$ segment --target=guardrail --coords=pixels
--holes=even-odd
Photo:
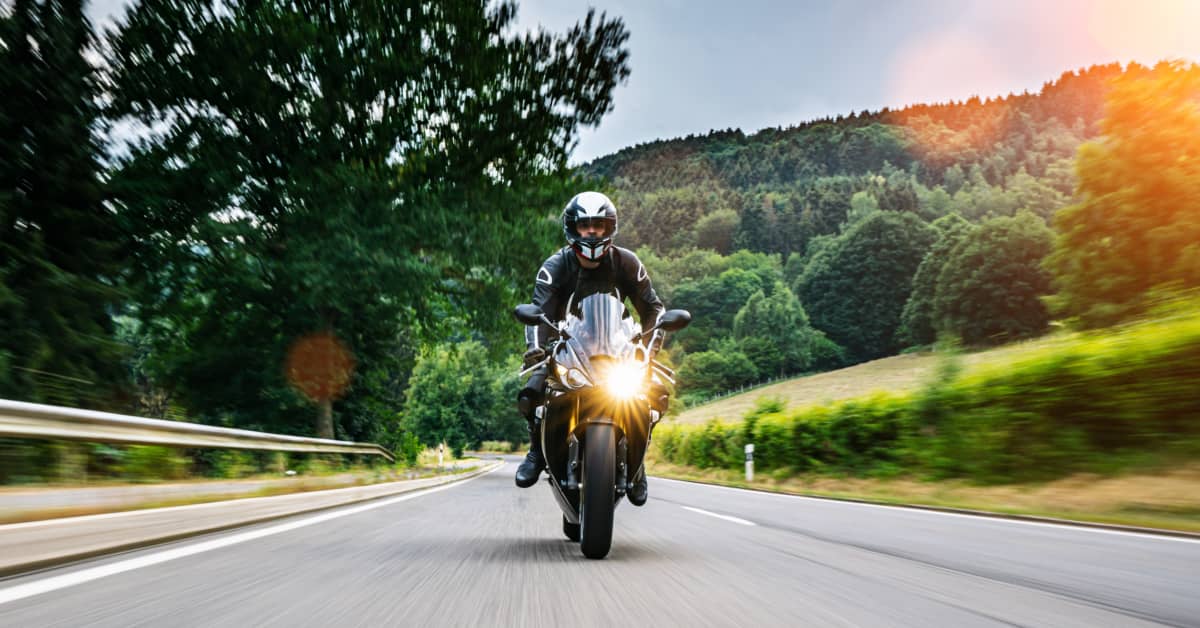
[[[110,413],[6,400],[0,400],[0,437],[52,439],[110,443],[246,449],[314,453],[332,453],[378,455],[394,462],[393,453],[376,444],[301,437],[203,425],[183,422],[141,418]]]

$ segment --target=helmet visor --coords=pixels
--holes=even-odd
[[[577,235],[582,238],[591,238],[602,239],[612,237],[615,231],[615,220],[608,218],[582,218],[576,221],[574,229]]]

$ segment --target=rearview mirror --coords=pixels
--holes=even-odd
[[[518,321],[526,325],[538,325],[542,320],[545,315],[541,308],[532,304],[523,304],[514,307],[514,315]]]
[[[675,331],[685,328],[690,324],[691,316],[688,311],[680,309],[673,309],[665,312],[659,321],[658,327],[667,331]]]

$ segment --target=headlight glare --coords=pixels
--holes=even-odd
[[[612,365],[607,371],[605,379],[606,388],[613,397],[622,400],[632,399],[642,392],[645,372],[643,365],[635,362],[619,362]]]

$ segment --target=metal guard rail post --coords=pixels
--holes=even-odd
[[[245,449],[315,453],[341,453],[379,455],[394,463],[394,455],[381,445],[284,435],[174,421],[141,418],[110,413],[6,400],[0,400],[0,437],[51,439],[109,443]]]

